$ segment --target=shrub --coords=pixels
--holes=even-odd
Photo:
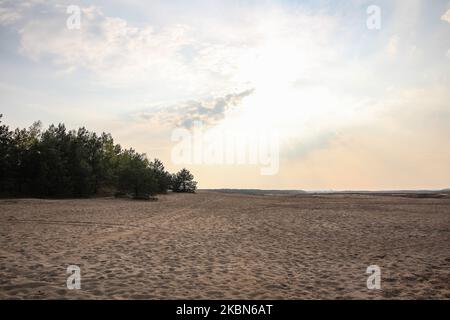
[[[195,178],[194,177],[187,169],[183,168],[182,170],[172,176],[172,190],[175,192],[180,192],[195,193],[197,184],[197,182],[193,180]]]

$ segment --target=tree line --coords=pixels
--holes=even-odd
[[[7,196],[56,197],[85,197],[110,194],[123,195],[130,195],[136,198],[145,198],[160,193],[165,193],[169,190],[176,192],[195,192],[197,183],[192,174],[185,168],[175,174],[170,174],[165,168],[162,162],[157,159],[150,161],[145,154],[139,153],[132,149],[123,149],[119,144],[115,144],[111,135],[106,133],[99,135],[83,127],[76,130],[67,130],[64,124],[52,125],[43,131],[41,122],[36,122],[28,128],[12,130],[2,122],[2,115],[0,115],[0,195]]]

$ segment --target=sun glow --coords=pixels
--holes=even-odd
[[[328,86],[324,75],[324,68],[331,56],[323,50],[320,40],[314,40],[314,30],[304,28],[295,34],[285,32],[286,26],[282,24],[277,24],[276,20],[270,20],[261,27],[262,32],[267,35],[259,45],[242,53],[240,57],[234,81],[244,86],[254,89],[253,94],[243,99],[240,107],[228,113],[223,125],[230,128],[243,132],[250,130],[272,129],[278,131],[281,137],[287,138],[300,136],[312,128],[337,123],[342,120],[342,110],[350,106],[345,107]],[[325,78],[322,83],[321,78]]]

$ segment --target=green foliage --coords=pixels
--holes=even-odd
[[[118,189],[123,192],[133,193],[135,197],[139,197],[147,195],[152,195],[158,192],[157,184],[158,185],[157,177],[153,173],[149,165],[149,163],[145,155],[136,153],[133,149],[126,150],[119,155],[118,164]]]
[[[158,193],[166,193],[169,188],[170,188],[171,184],[171,174],[167,171],[166,171],[164,166],[162,162],[158,159],[154,159],[154,161],[150,163],[150,167],[157,180],[157,187]]]
[[[13,172],[11,170],[11,162],[13,161],[12,156],[13,152],[12,133],[6,125],[2,124],[2,116],[0,113],[0,181],[2,182],[0,185],[0,193],[4,193],[7,192],[13,188],[14,182]]]
[[[111,194],[115,192],[126,194],[130,194],[135,198],[146,199],[157,193],[166,193],[171,186],[172,181],[170,173],[166,171],[162,162],[156,159],[150,163],[145,154],[140,154],[132,149],[125,150],[115,143],[111,135],[104,133],[99,136],[83,127],[77,130],[68,131],[63,124],[51,125],[48,129],[43,131],[41,122],[37,122],[27,129],[18,129],[11,131],[8,126],[2,124],[2,115],[0,115],[0,195],[13,196],[62,197],[87,197],[99,194],[104,194],[103,190],[108,190]],[[180,190],[187,190],[193,186],[187,182],[186,186],[181,184]]]
[[[198,182],[194,181],[194,177],[187,169],[183,168],[182,170],[172,176],[172,190],[175,192],[187,192],[194,193],[196,189],[197,183]]]

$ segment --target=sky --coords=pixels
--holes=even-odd
[[[334,190],[438,189],[450,187],[450,4],[449,0],[369,1],[360,0],[336,1],[250,1],[182,0],[160,1],[113,0],[82,1],[0,0],[0,112],[11,127],[26,127],[40,119],[45,126],[62,122],[70,129],[85,126],[92,131],[112,133],[116,142],[162,160],[168,170],[175,171],[187,166],[193,173],[201,188],[236,188]],[[80,12],[68,10],[69,6],[76,6]]]

